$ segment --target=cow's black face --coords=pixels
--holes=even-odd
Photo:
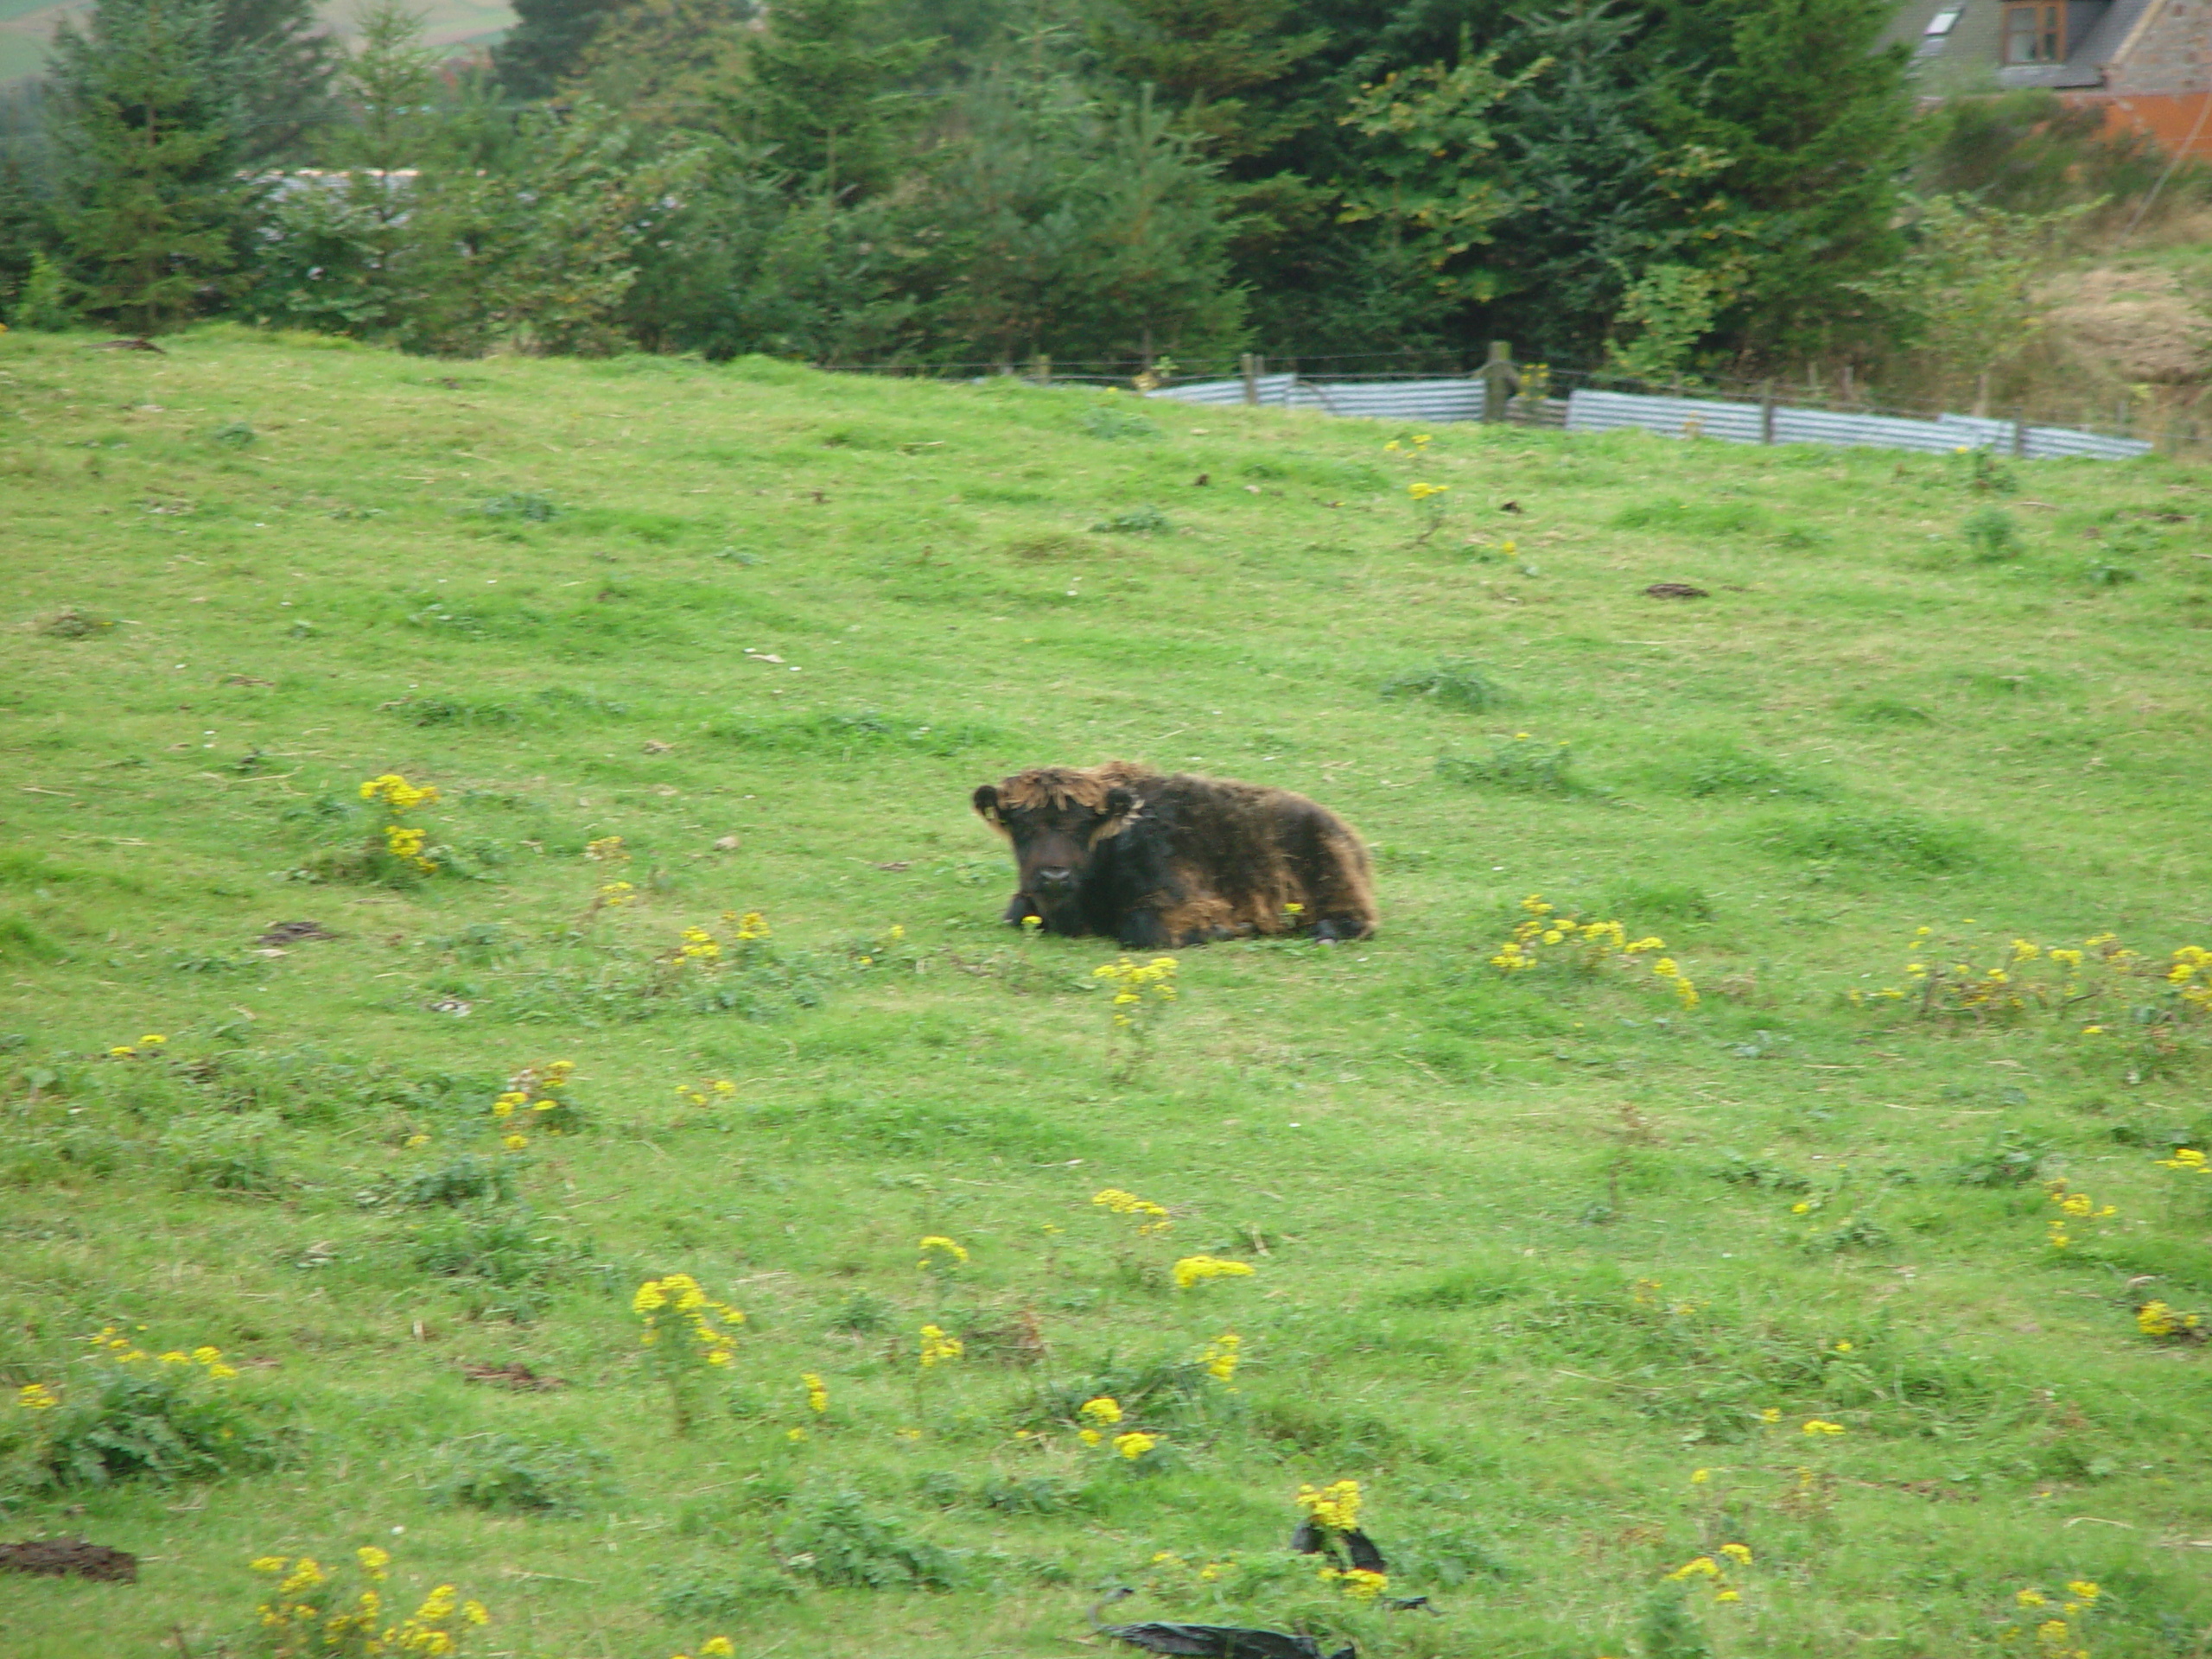
[[[1118,786],[1104,791],[1095,806],[1066,798],[1020,800],[988,784],[976,791],[972,802],[977,813],[1007,836],[1015,855],[1021,893],[1033,903],[1044,921],[1056,931],[1078,931],[1080,915],[1079,894],[1098,860],[1100,844],[1118,830],[1139,803],[1129,790]]]

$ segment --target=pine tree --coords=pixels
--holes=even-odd
[[[80,309],[143,333],[170,329],[238,290],[252,188],[237,175],[237,103],[226,59],[217,49],[215,0],[99,0],[83,31],[67,21],[57,30],[48,98],[60,178],[55,219],[64,260]]]
[[[770,11],[768,29],[752,47],[747,137],[776,147],[776,160],[821,194],[865,194],[881,188],[892,173],[895,137],[902,125],[899,82],[925,58],[932,41],[875,41],[866,29],[868,10],[862,0],[779,0]]]
[[[1666,79],[1656,109],[1656,132],[1669,149],[1688,162],[1702,156],[1714,163],[1683,209],[1706,219],[1707,267],[1732,266],[1722,329],[1751,351],[1779,353],[1819,349],[1869,309],[1850,284],[1897,256],[1899,181],[1910,147],[1912,117],[1903,49],[1877,48],[1895,9],[1885,0],[1647,0],[1656,18],[1646,70]]]
[[[492,52],[495,76],[505,91],[513,98],[535,100],[554,97],[561,83],[576,73],[597,31],[624,5],[624,0],[513,0],[517,22]]]
[[[340,54],[335,41],[321,29],[311,0],[216,0],[212,43],[216,52],[230,60],[238,106],[237,152],[245,164],[292,162],[303,158],[312,133],[334,115],[330,87]]]
[[[1249,156],[1268,148],[1309,118],[1312,111],[1284,107],[1283,85],[1300,66],[1322,50],[1329,37],[1325,30],[1296,28],[1301,10],[1289,0],[1117,0],[1097,9],[1090,31],[1093,48],[1107,70],[1130,88],[1150,86],[1160,105],[1179,113],[1189,129],[1206,137],[1211,152],[1222,160]]]

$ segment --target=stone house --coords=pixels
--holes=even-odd
[[[2212,0],[1904,0],[1887,37],[1912,49],[1916,79],[1929,97],[2012,87],[2050,87],[2067,104],[2103,106],[2109,123],[2146,130],[2165,150],[2212,161]]]

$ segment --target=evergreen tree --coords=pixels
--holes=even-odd
[[[60,175],[56,231],[80,308],[144,334],[171,328],[237,292],[253,188],[237,177],[237,103],[228,61],[216,47],[216,0],[99,0],[83,31],[67,21],[57,29],[48,98]]]
[[[1646,67],[1664,81],[1656,112],[1657,136],[1689,165],[1710,162],[1709,175],[1683,196],[1683,213],[1703,219],[1701,267],[1724,274],[1726,299],[1720,326],[1739,351],[1776,355],[1822,349],[1869,311],[1850,284],[1897,257],[1899,177],[1909,153],[1912,116],[1903,48],[1877,47],[1894,9],[1885,0],[1649,0],[1655,21]]]
[[[533,101],[553,97],[561,83],[576,73],[596,32],[622,5],[625,0],[512,0],[517,22],[493,52],[494,74],[510,97]]]
[[[330,87],[340,56],[337,43],[321,29],[311,0],[216,0],[212,39],[213,49],[228,60],[238,109],[235,139],[238,159],[248,165],[302,160],[314,131],[334,115]]]
[[[779,0],[770,11],[768,29],[752,46],[746,137],[755,143],[774,145],[777,161],[819,194],[868,193],[882,188],[893,170],[894,139],[912,105],[900,94],[899,81],[926,57],[934,42],[909,41],[878,41],[868,33],[865,0]]]
[[[724,0],[632,0],[609,18],[591,41],[567,86],[645,125],[727,131],[733,106],[741,97],[748,43],[753,35],[753,13]]]
[[[1177,112],[1190,130],[1205,137],[1217,158],[1232,160],[1255,156],[1281,139],[1311,113],[1287,106],[1276,92],[1295,68],[1320,51],[1329,38],[1323,30],[1297,28],[1300,10],[1288,0],[1105,0],[1092,17],[1090,41],[1104,68],[1130,89],[1148,86],[1161,105]]]

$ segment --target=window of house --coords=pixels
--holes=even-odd
[[[2018,65],[2060,62],[2064,56],[2064,4],[2038,0],[2038,3],[2013,3],[2005,6],[2004,61]]]
[[[1955,25],[1961,15],[1961,8],[1948,8],[1939,11],[1933,16],[1924,30],[1924,37],[1946,37]]]

